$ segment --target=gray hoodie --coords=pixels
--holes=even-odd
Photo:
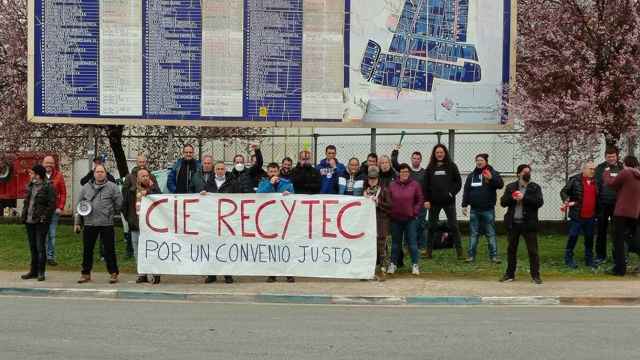
[[[113,217],[121,212],[122,200],[122,195],[116,184],[108,181],[99,185],[92,181],[87,183],[82,187],[79,198],[79,201],[87,200],[88,202],[99,191],[91,203],[93,210],[89,215],[82,217],[84,226],[114,226]],[[80,217],[76,209],[75,220],[75,224],[80,224]]]

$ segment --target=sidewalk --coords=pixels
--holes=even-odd
[[[19,272],[0,272],[0,295],[105,298],[218,302],[296,303],[315,304],[353,304],[424,305],[447,304],[476,305],[480,304],[501,305],[640,305],[640,281],[634,277],[628,277],[623,280],[585,281],[550,280],[541,285],[533,285],[526,276],[512,283],[500,283],[496,281],[452,279],[442,280],[419,278],[391,278],[384,282],[344,280],[314,279],[299,278],[296,283],[286,283],[283,279],[276,283],[265,283],[265,278],[251,277],[236,277],[235,284],[224,284],[220,276],[218,283],[204,284],[202,276],[163,276],[160,285],[135,284],[135,275],[123,274],[118,284],[109,285],[107,273],[94,273],[89,284],[76,284],[80,273],[70,272],[48,272],[47,281],[21,280]]]

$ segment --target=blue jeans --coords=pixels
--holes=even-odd
[[[411,219],[402,221],[396,220],[391,220],[392,248],[392,252],[391,257],[392,263],[397,265],[400,261],[400,255],[402,247],[403,236],[408,243],[412,262],[412,264],[418,264],[419,260],[419,256],[416,231],[417,227],[417,219]]]
[[[417,242],[419,249],[425,249],[427,246],[427,241],[425,231],[427,228],[427,222],[426,217],[427,213],[427,209],[422,208],[418,217],[416,226],[417,238]]]
[[[584,233],[585,258],[591,259],[593,255],[593,244],[595,225],[595,217],[590,219],[570,219],[569,224],[569,236],[565,250],[567,254],[573,255],[573,251],[577,243],[579,234]]]
[[[47,238],[47,251],[46,249],[47,256],[47,260],[55,260],[55,250],[56,236],[57,226],[59,222],[60,216],[59,214],[54,213],[52,216],[48,231]]]
[[[468,256],[471,258],[475,258],[480,234],[483,233],[488,239],[489,258],[497,257],[497,243],[496,236],[495,213],[494,209],[481,211],[471,208],[470,215],[470,244],[468,252]]]

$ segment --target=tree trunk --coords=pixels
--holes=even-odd
[[[630,133],[632,134],[627,135],[627,151],[628,151],[627,155],[634,156],[635,156],[636,149],[637,145],[637,135],[634,133]]]
[[[120,178],[124,177],[129,174],[129,172],[126,155],[123,147],[122,140],[123,133],[124,129],[124,125],[110,125],[104,127],[109,141],[110,147],[113,153],[120,177]]]

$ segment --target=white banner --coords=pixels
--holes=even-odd
[[[368,199],[360,197],[324,195],[320,196],[300,195],[285,195],[271,194],[153,195],[144,198],[140,211],[140,237],[138,247],[138,272],[150,274],[201,275],[245,275],[292,276],[363,279],[373,277],[376,259],[376,216],[374,203]]]

